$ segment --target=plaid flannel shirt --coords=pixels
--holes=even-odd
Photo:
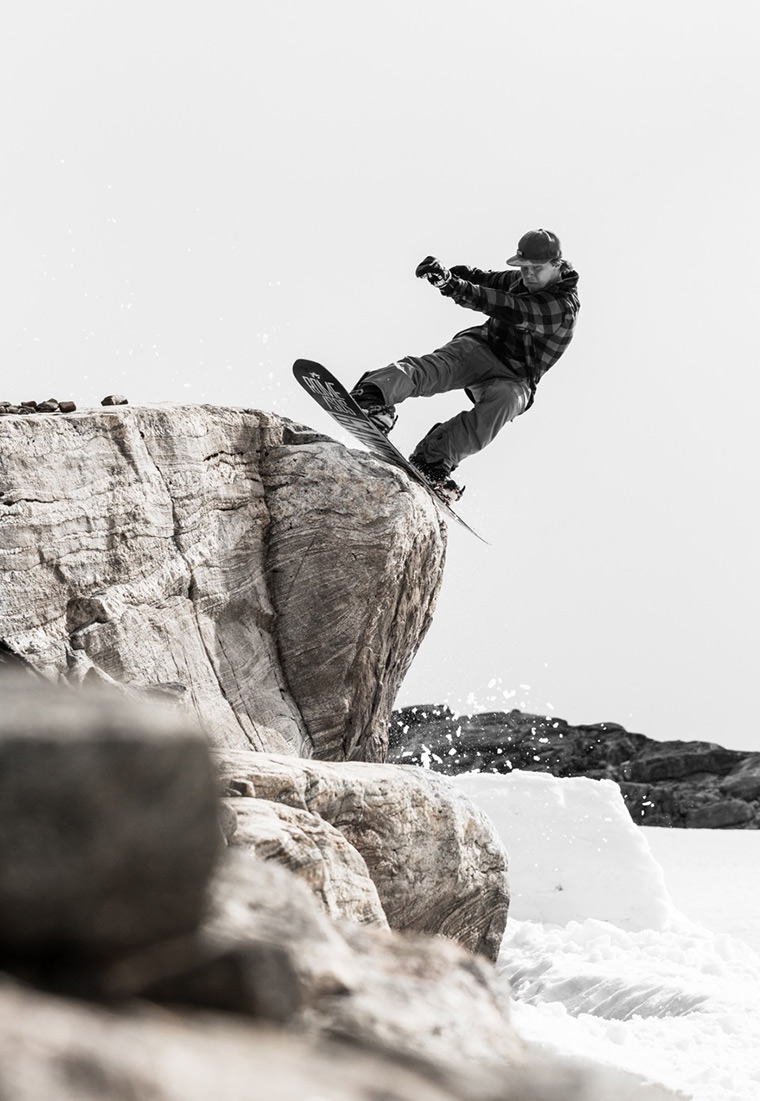
[[[523,284],[520,271],[495,272],[460,266],[452,268],[452,278],[441,290],[442,294],[453,299],[458,305],[486,314],[489,319],[484,325],[465,330],[468,334],[484,341],[499,359],[519,374],[529,379],[534,390],[541,377],[563,353],[571,340],[580,303],[577,292],[578,273],[563,260],[560,279],[541,291],[532,292]]]

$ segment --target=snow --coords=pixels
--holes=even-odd
[[[680,830],[650,827],[643,830],[655,858],[665,869],[667,886],[677,907],[689,916],[697,916],[714,932],[726,933],[744,940],[760,954],[760,830]]]
[[[529,1044],[544,1054],[637,1076],[633,1090],[627,1076],[615,1095],[643,1101],[655,1083],[692,1101],[760,1101],[760,908],[756,887],[760,831],[642,830],[631,821],[616,783],[515,771],[508,775],[467,774],[453,780],[492,820],[509,854],[512,902],[498,967],[512,984],[513,1022]]]

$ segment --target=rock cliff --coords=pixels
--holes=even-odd
[[[333,759],[384,760],[387,723],[400,682],[429,625],[442,576],[446,538],[428,495],[387,465],[267,412],[204,406],[154,406],[0,418],[0,637],[8,650],[27,658],[40,673],[77,684],[96,677],[143,689],[154,685],[181,693],[214,745]]]
[[[491,823],[447,778],[386,762],[388,719],[398,685],[430,622],[443,568],[446,539],[431,500],[400,472],[269,413],[208,407],[118,408],[105,411],[0,417],[0,1092],[4,1101],[109,1101],[113,1097],[297,1101],[309,1095],[356,1101],[599,1101],[615,1095],[670,1101],[674,1096],[621,1071],[579,1066],[525,1046],[510,1022],[508,988],[493,966],[508,915],[507,855]]]
[[[696,741],[657,741],[612,723],[572,726],[563,719],[523,713],[518,710],[458,716],[445,706],[425,705],[395,711],[390,734],[391,745],[390,760],[400,763],[427,765],[431,770],[449,775],[476,770],[507,773],[513,769],[548,772],[556,776],[583,776],[617,781],[632,818],[641,825],[696,828],[760,828],[760,753],[733,751],[716,744]]]

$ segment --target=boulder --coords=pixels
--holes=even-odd
[[[708,829],[729,828],[733,829],[740,828],[755,820],[755,814],[752,807],[740,799],[724,799],[719,801],[707,802],[688,811],[686,815],[686,827],[691,828],[704,828]]]
[[[398,687],[429,625],[442,577],[446,538],[429,494],[387,465],[269,413],[217,406],[119,406],[44,417],[4,416],[0,428],[0,639],[47,677],[80,683],[93,678],[141,688],[168,683],[186,686],[185,702],[215,745],[335,759],[384,760],[387,747],[387,722]]]
[[[282,1022],[291,1019],[303,1007],[327,995],[344,994],[358,982],[360,966],[342,935],[301,880],[281,866],[232,849],[221,860],[208,890],[208,906],[203,924],[193,935],[162,942],[129,954],[87,976],[93,992],[110,1000],[140,996],[156,1002],[200,1006]]]
[[[752,803],[760,803],[760,762],[758,754],[749,754],[746,763],[739,766],[720,782],[719,787],[720,791],[728,796]]]
[[[591,1068],[544,1053],[529,1056],[523,1065],[494,1071],[491,1067],[461,1063],[449,1069],[415,1058],[402,1058],[357,1042],[341,1042],[320,1036],[306,1036],[226,1014],[169,1012],[140,1002],[118,1010],[49,995],[0,978],[0,1063],[3,1101],[112,1101],[116,1098],[157,1101],[205,1101],[222,1095],[226,1101],[499,1101],[602,1101],[625,1097],[649,1101],[683,1101],[682,1096],[614,1068]]]
[[[622,771],[625,778],[635,782],[654,782],[680,779],[700,774],[707,774],[725,776],[745,757],[740,751],[732,751],[713,743],[669,741],[648,745],[646,754],[640,754],[625,765]]]
[[[298,1030],[385,1050],[391,1058],[419,1059],[439,1068],[455,1069],[457,1065],[479,1065],[505,1069],[522,1063],[524,1049],[509,1022],[509,988],[490,963],[444,938],[394,933],[382,928],[345,922],[336,925],[326,917],[314,896],[299,879],[278,865],[233,850],[221,863],[211,890],[211,911],[195,942],[158,947],[119,962],[105,973],[103,989],[109,997],[140,996],[154,1001],[206,1006],[286,1022]]]
[[[224,800],[224,805],[235,813],[236,825],[228,840],[232,846],[243,849],[264,860],[276,862],[303,879],[309,888],[319,899],[326,913],[336,919],[389,927],[375,886],[363,858],[342,832],[316,813],[263,799],[237,798]]]
[[[258,943],[281,948],[290,955],[292,968],[302,982],[301,1012],[293,1025],[326,1036],[338,1036],[440,1065],[457,1061],[504,1067],[521,1061],[522,1047],[509,1023],[508,988],[490,963],[443,938],[395,933],[379,927],[343,922],[336,925],[323,914],[317,900],[298,879],[280,867],[233,851],[221,866],[213,887],[213,909],[203,928],[202,936],[224,946]]]
[[[447,779],[426,771],[381,764],[306,761],[278,755],[227,751],[216,754],[226,794],[234,797],[236,809],[245,798],[270,800],[319,816],[340,832],[361,855],[378,892],[387,919],[392,929],[442,934],[491,959],[496,959],[506,923],[509,901],[506,853],[489,819]]]
[[[602,723],[572,727],[561,718],[535,715],[514,709],[508,712],[484,712],[473,715],[458,715],[445,706],[424,705],[405,708],[393,713],[390,734],[390,760],[406,763],[425,763],[434,770],[451,775],[473,770],[509,772],[513,769],[550,772],[558,776],[605,774],[610,767],[631,760],[648,740],[642,735],[629,733],[617,723]]]
[[[484,1101],[496,1101],[495,1095],[473,1098],[433,1080],[423,1070],[407,1067],[354,1045],[329,1044],[226,1015],[184,1015],[142,1005],[117,1013],[97,1005],[47,996],[14,983],[0,982],[0,1054],[3,1101],[112,1101],[115,1097],[156,1101],[203,1101],[222,1096],[228,1101],[299,1101],[327,1097],[332,1101],[379,1101],[378,1082],[383,1082],[383,1096],[396,1101]]]
[[[0,951],[5,958],[55,958],[58,962],[106,958],[195,929],[204,911],[206,887],[222,841],[217,816],[217,780],[206,739],[186,717],[172,708],[143,704],[104,692],[63,691],[5,670],[0,677]]]
[[[479,1066],[504,1072],[521,1064],[525,1056],[524,1045],[509,1023],[509,985],[482,956],[475,956],[449,940],[346,925],[343,931],[346,941],[356,954],[358,979],[346,995],[322,998],[302,1014],[304,1026],[329,1037],[350,1040],[381,1050],[398,1059],[422,1059],[452,1074],[463,1066]]]

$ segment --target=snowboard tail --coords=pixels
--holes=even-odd
[[[441,512],[474,535],[483,542],[487,542],[459,516],[422,473],[405,457],[376,425],[372,423],[355,400],[338,379],[322,365],[315,361],[299,359],[293,364],[293,373],[298,382],[337,423],[361,443],[373,454],[406,471],[408,475],[428,490]]]

